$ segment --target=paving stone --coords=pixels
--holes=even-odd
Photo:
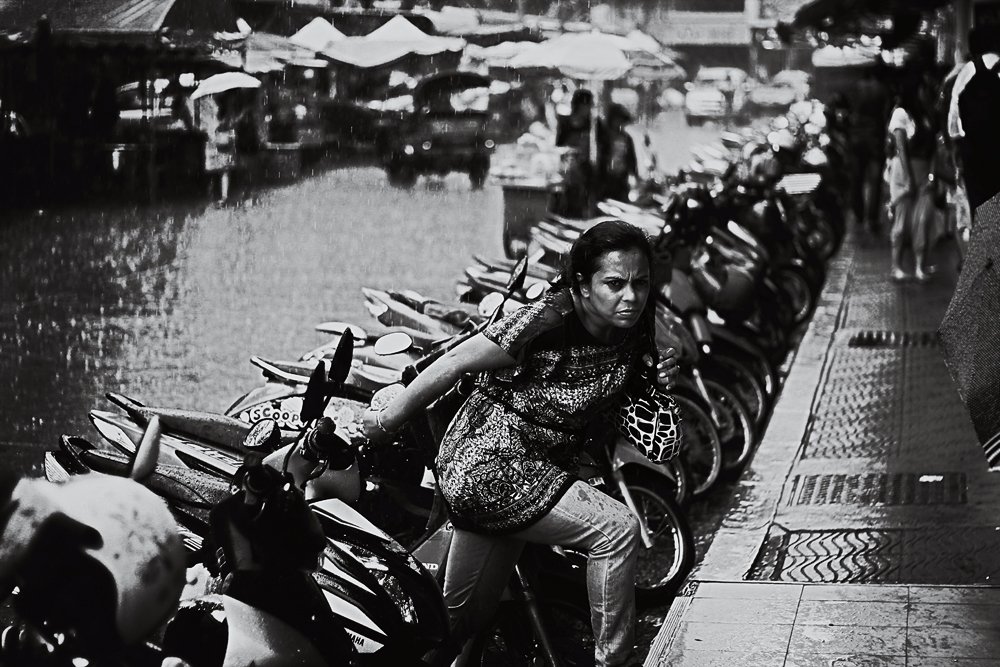
[[[982,605],[1000,605],[1000,588],[972,587],[937,587],[909,586],[910,595],[909,600],[914,603],[939,604],[951,604],[958,603]]]
[[[907,627],[907,605],[903,602],[880,602],[849,600],[801,600],[795,620],[795,625],[842,625],[888,627]]]
[[[907,667],[1000,667],[1000,660],[990,659],[985,660],[964,658],[924,658],[909,656],[906,663]]]
[[[744,583],[727,583],[708,582],[699,584],[694,598],[718,598],[739,600],[760,599],[799,599],[803,586],[794,584]]]
[[[909,629],[906,644],[908,657],[929,658],[966,658],[995,659],[1000,653],[1000,629],[968,629],[919,627]]]
[[[784,652],[792,632],[792,624],[750,625],[695,622],[683,622],[679,628],[673,644],[678,652],[701,651],[716,651],[746,653],[765,653]]]
[[[786,659],[783,667],[907,667],[906,657],[901,656],[887,656],[848,654],[789,654]]]
[[[846,585],[826,585],[819,584],[803,586],[802,600],[827,600],[887,602],[907,602],[909,598],[907,587],[901,586]]]
[[[958,604],[938,603],[940,604],[915,603],[911,602],[909,606],[908,625],[911,629],[925,627],[968,629],[1000,629],[1000,609],[996,605]]]
[[[681,651],[670,654],[669,659],[655,664],[667,667],[780,667],[784,660],[784,652],[757,652],[751,653],[723,651]]]
[[[720,598],[693,598],[684,619],[691,622],[736,623],[753,625],[772,624],[791,624],[795,622],[798,599],[774,599],[732,600]]]
[[[853,654],[891,656],[906,656],[906,629],[902,627],[891,628],[872,626],[833,626],[795,625],[788,650],[790,654]]]

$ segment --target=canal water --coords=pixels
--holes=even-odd
[[[3,468],[40,473],[41,450],[54,446],[60,434],[73,433],[97,437],[86,416],[94,408],[111,409],[103,393],[116,390],[148,404],[219,411],[261,381],[260,373],[247,362],[251,354],[290,360],[327,339],[312,328],[317,322],[342,318],[364,324],[371,322],[360,293],[361,286],[407,288],[445,299],[454,297],[454,284],[473,253],[499,254],[503,205],[498,187],[473,192],[462,174],[422,181],[411,191],[389,188],[381,169],[352,167],[326,170],[285,186],[248,190],[223,207],[199,200],[151,206],[100,203],[59,210],[20,211],[0,222],[0,441],[6,452]]]

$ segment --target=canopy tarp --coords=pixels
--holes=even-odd
[[[618,36],[596,33],[574,33],[562,35],[542,42],[538,47],[521,53],[510,60],[509,65],[513,69],[532,68],[540,68],[557,70],[565,76],[592,81],[618,79],[626,75],[631,67],[626,51],[622,49],[618,40],[610,39]]]
[[[471,44],[466,47],[465,54],[470,60],[483,62],[492,67],[507,67],[512,59],[540,47],[539,43],[527,41],[506,41],[491,47],[483,47]]]
[[[319,52],[323,50],[333,42],[339,41],[347,37],[323,17],[317,17],[289,38],[297,46],[309,49],[314,52]]]
[[[477,30],[481,26],[481,22],[478,10],[470,7],[443,6],[440,11],[415,9],[432,21],[436,33],[446,35],[460,35]]]
[[[190,99],[194,100],[205,96],[217,94],[231,90],[240,89],[253,89],[261,86],[260,80],[242,72],[223,72],[204,79],[190,95]]]
[[[435,55],[446,52],[460,52],[464,47],[466,41],[456,38],[431,36],[423,32],[403,17],[397,16],[371,33],[362,37],[348,37],[338,42],[334,42],[321,51],[323,55],[333,60],[363,68],[377,67],[391,63],[412,54],[427,56]]]

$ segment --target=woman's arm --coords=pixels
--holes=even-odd
[[[486,371],[513,365],[517,361],[495,343],[480,333],[447,352],[422,372],[379,413],[368,409],[364,416],[364,428],[367,438],[374,440],[384,440],[387,434],[397,430],[414,414],[427,406],[446,392],[465,374]]]

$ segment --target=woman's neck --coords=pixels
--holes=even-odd
[[[572,296],[576,313],[584,328],[596,339],[606,344],[612,344],[621,340],[625,334],[625,330],[607,323],[593,313],[586,299],[571,289]]]

